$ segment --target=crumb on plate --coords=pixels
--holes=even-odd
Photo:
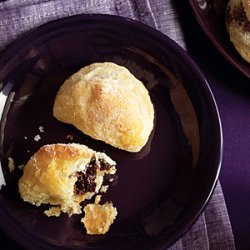
[[[37,141],[41,140],[41,136],[40,135],[36,135],[34,138],[35,141]]]
[[[66,139],[68,139],[72,141],[74,138],[74,136],[70,134],[69,133],[66,137]]]
[[[22,165],[18,165],[17,168],[21,170],[23,169],[24,165],[25,164],[20,164]]]
[[[88,234],[93,235],[103,234],[107,233],[111,225],[114,221],[118,213],[117,214],[117,209],[115,208],[111,202],[106,202],[106,203],[102,205],[94,203],[95,204],[89,204],[84,207],[85,216],[83,217],[81,221],[84,225]]]
[[[108,189],[109,186],[107,185],[103,185],[101,189],[100,190],[101,193],[106,193]]]
[[[41,133],[44,133],[44,127],[43,126],[39,126],[39,128],[38,128]]]
[[[12,157],[9,157],[8,160],[8,167],[10,171],[10,173],[14,171],[15,167],[14,160]]]

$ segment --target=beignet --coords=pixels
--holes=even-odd
[[[81,213],[81,202],[86,199],[90,199],[94,195],[101,189],[105,173],[106,174],[114,174],[116,171],[115,162],[104,153],[96,152],[84,145],[77,144],[71,143],[73,144],[56,144],[46,145],[40,148],[30,159],[24,168],[23,176],[19,179],[19,189],[21,197],[23,200],[37,206],[44,204],[49,204],[55,206],[57,206],[44,212],[48,216],[59,216],[60,211],[70,214],[69,215]]]
[[[117,148],[132,152],[139,152],[146,143],[153,128],[154,110],[147,90],[144,86],[142,82],[135,78],[126,68],[109,62],[103,63],[95,63],[81,69],[66,80],[59,90],[56,96],[53,109],[54,116],[60,121],[73,125],[84,133],[95,139],[100,140]]]

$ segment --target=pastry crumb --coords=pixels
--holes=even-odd
[[[117,209],[115,208],[111,202],[106,202],[106,203],[102,205],[98,204],[89,204],[84,207],[85,216],[83,217],[81,221],[84,225],[88,234],[93,235],[104,234],[108,232],[111,225],[114,221],[118,213],[117,214]]]
[[[34,137],[34,141],[37,141],[41,140],[41,136],[39,135],[37,135]]]
[[[44,133],[44,127],[43,126],[39,126],[39,128],[38,128],[41,133]]]
[[[95,204],[99,204],[101,200],[101,195],[97,195],[95,198]]]
[[[61,208],[58,206],[54,207],[52,207],[47,210],[44,211],[44,214],[49,217],[53,216],[58,217],[60,216],[61,212]]]
[[[68,139],[72,141],[74,138],[74,136],[69,134],[66,136],[66,139]]]
[[[21,170],[23,169],[24,165],[25,164],[20,164],[22,165],[18,165],[17,168]]]
[[[100,190],[101,193],[106,193],[108,189],[109,186],[107,185],[103,185]]]
[[[12,157],[9,157],[8,160],[8,167],[10,171],[10,173],[14,171],[15,167],[14,160]]]

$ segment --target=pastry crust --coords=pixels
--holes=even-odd
[[[227,30],[229,34],[231,40],[235,48],[239,53],[246,61],[250,62],[250,22],[247,17],[247,15],[242,0],[230,0],[227,6],[226,11],[225,19]],[[245,5],[249,7],[249,1],[245,1]]]
[[[93,235],[104,234],[109,231],[109,229],[111,225],[114,221],[117,215],[117,210],[113,205],[111,202],[106,202],[105,204],[101,205],[96,203],[94,204],[89,204],[84,207],[85,216],[84,217],[81,221],[84,225],[88,234]]]
[[[23,200],[37,206],[44,204],[49,204],[57,207],[44,212],[48,216],[59,216],[60,212],[58,209],[70,215],[81,213],[81,209],[80,202],[86,199],[89,199],[101,189],[104,175],[107,174],[113,174],[117,171],[115,167],[116,163],[104,153],[96,152],[84,145],[77,144],[71,143],[73,144],[56,144],[46,145],[40,148],[30,159],[24,168],[24,172],[19,181],[19,189],[21,197]],[[88,181],[81,182],[83,179]]]
[[[56,97],[53,109],[54,116],[60,121],[71,124],[86,134],[95,139],[103,141],[113,146],[127,151],[134,152],[139,152],[146,143],[153,128],[154,114],[153,106],[148,93],[142,82],[135,78],[126,68],[109,62],[103,63],[95,63],[81,69],[66,80],[59,90]]]

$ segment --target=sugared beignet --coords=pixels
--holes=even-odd
[[[95,63],[81,69],[66,80],[59,90],[56,97],[53,109],[54,116],[59,120],[73,125],[84,133],[95,139],[103,141],[113,146],[127,151],[134,152],[139,152],[147,142],[150,134],[153,128],[154,114],[154,110],[148,92],[143,83],[134,77],[126,68],[110,62],[104,63]]]

